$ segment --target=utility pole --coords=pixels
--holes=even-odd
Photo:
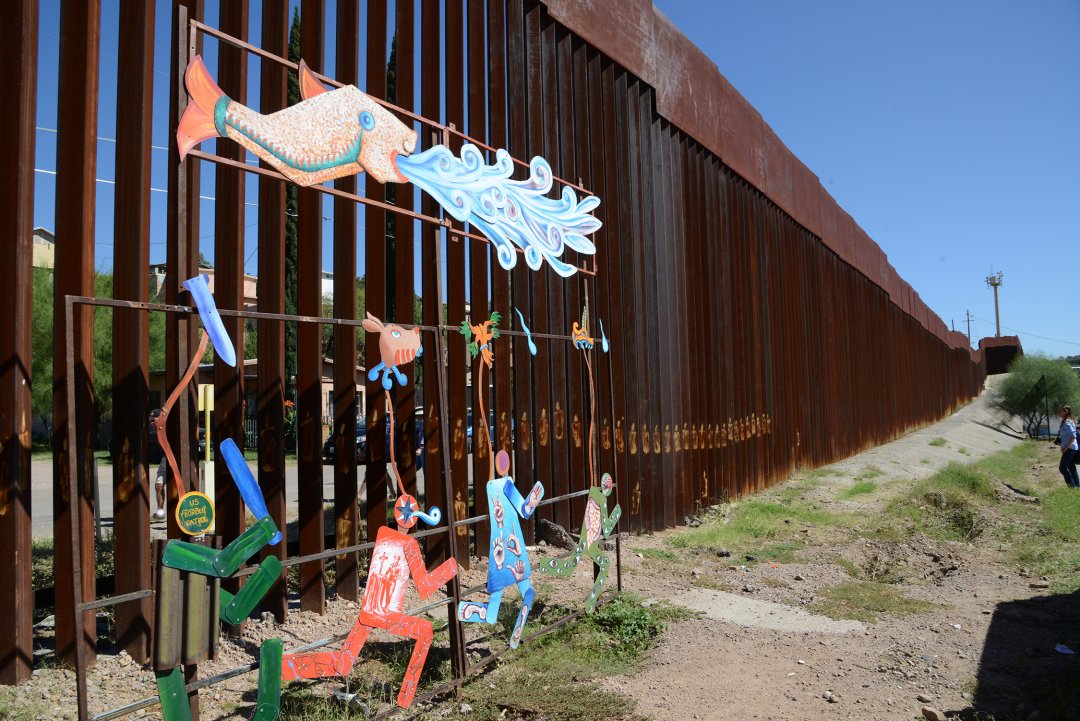
[[[996,332],[996,337],[1000,337],[1000,319],[998,295],[998,289],[1003,283],[1003,272],[999,270],[996,274],[992,273],[985,279],[988,286],[994,289],[995,310]]]
[[[971,344],[971,324],[972,318],[970,310],[966,310],[965,315],[966,313],[967,329],[967,336],[970,347]]]

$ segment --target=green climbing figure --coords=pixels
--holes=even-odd
[[[222,550],[216,550],[200,544],[174,540],[165,545],[162,555],[163,572],[176,574],[180,572],[202,576],[217,581],[234,575],[241,566],[265,546],[280,542],[281,534],[269,514],[263,496],[240,451],[231,439],[225,439],[219,448],[248,509],[259,516],[256,522]],[[278,558],[272,555],[265,558],[236,595],[218,588],[218,617],[233,625],[241,623],[281,576],[282,566]],[[279,716],[283,649],[282,639],[274,638],[261,643],[257,701],[253,721],[273,721]],[[156,661],[156,679],[165,721],[191,721],[192,716],[181,665],[177,664],[166,670]],[[181,593],[159,599],[159,615],[179,618],[186,601]],[[162,624],[159,619],[158,632],[173,636],[186,632],[185,624]]]
[[[609,515],[607,511],[607,499],[614,487],[614,483],[609,473],[603,473],[599,487],[594,486],[590,489],[581,530],[579,543],[572,554],[560,558],[552,559],[539,566],[540,573],[565,577],[571,576],[584,557],[590,558],[599,569],[586,606],[587,613],[593,612],[606,580],[610,560],[608,554],[603,551],[600,538],[608,539],[613,531],[621,516],[621,508],[617,503]]]

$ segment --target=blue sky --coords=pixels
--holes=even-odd
[[[729,1],[655,0],[655,5],[716,63],[722,74],[753,104],[791,150],[821,179],[822,184],[884,250],[892,264],[941,318],[963,332],[965,310],[973,313],[972,338],[995,334],[993,294],[984,281],[991,270],[1005,272],[1000,291],[1002,334],[1018,331],[1025,349],[1056,355],[1080,355],[1080,222],[1080,4],[1074,0],[1007,2],[992,0],[909,1],[898,3],[786,0]]]
[[[965,331],[964,311],[971,310],[973,338],[994,334],[993,296],[983,280],[993,270],[1006,274],[1001,292],[1003,333],[1019,332],[1026,351],[1043,351],[1053,355],[1080,354],[1080,300],[1075,293],[1080,270],[1080,232],[1074,219],[1080,195],[1080,6],[1075,0],[1043,0],[1027,3],[974,0],[893,3],[787,0],[729,1],[656,0],[656,5],[703,50],[860,225],[879,243],[899,272],[945,322]],[[59,41],[59,0],[41,0],[35,225],[55,227],[56,66]],[[103,0],[98,159],[97,267],[108,271],[112,267],[114,166],[117,0]],[[152,187],[166,188],[168,29],[171,1],[157,0]],[[213,165],[203,163],[201,250],[213,258]],[[257,266],[257,180],[248,176],[246,268],[253,273]],[[164,262],[165,192],[154,191],[152,197],[151,262]],[[324,210],[324,261],[329,265],[333,212],[328,198]],[[261,27],[257,0],[253,0],[249,36],[258,44]],[[212,72],[216,66],[217,42],[208,39],[203,53]],[[218,2],[207,0],[207,21],[216,26]],[[249,81],[248,103],[258,108],[258,83]],[[249,77],[258,78],[259,60],[250,58]],[[332,37],[327,52],[327,73],[333,75]],[[336,2],[328,0],[327,16],[332,19]],[[213,141],[200,147],[213,153]],[[360,52],[361,78],[366,55]]]

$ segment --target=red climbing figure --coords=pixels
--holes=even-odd
[[[410,332],[398,326],[385,324],[369,314],[363,326],[371,332],[381,333],[380,346],[383,361],[368,377],[374,381],[381,369],[389,413],[391,466],[400,494],[393,509],[397,530],[382,526],[378,532],[359,617],[340,650],[285,655],[282,664],[282,680],[296,680],[348,675],[372,629],[382,629],[394,635],[416,640],[397,699],[398,705],[406,709],[411,705],[432,640],[433,631],[431,621],[403,613],[407,584],[411,575],[421,599],[426,599],[452,579],[458,571],[456,560],[452,557],[428,573],[418,542],[406,533],[420,520],[433,527],[441,521],[441,511],[433,506],[428,514],[420,510],[415,498],[405,492],[394,456],[394,405],[390,396],[391,375],[403,384],[406,377],[395,366],[411,361],[422,352],[417,328]]]
[[[451,558],[429,573],[425,565],[418,542],[403,532],[414,525],[418,517],[433,526],[440,521],[440,513],[436,507],[428,514],[417,511],[413,496],[403,495],[398,499],[395,510],[399,531],[386,526],[379,530],[372,554],[372,562],[359,616],[341,650],[332,652],[316,652],[284,655],[282,667],[282,679],[295,680],[348,675],[372,629],[379,628],[397,636],[410,638],[416,641],[397,700],[399,706],[407,708],[411,705],[431,643],[433,631],[431,621],[402,613],[408,581],[411,575],[421,599],[426,599],[456,575],[458,568],[455,558]]]

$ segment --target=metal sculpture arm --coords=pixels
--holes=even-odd
[[[410,538],[405,550],[405,555],[415,586],[421,599],[426,599],[452,579],[458,573],[458,566],[455,558],[450,558],[429,573],[424,562],[419,545],[415,538]]]
[[[523,497],[517,489],[512,478],[507,478],[504,484],[503,491],[519,514],[524,519],[529,519],[539,504],[543,497],[545,492],[541,482],[537,481],[529,493],[528,497]]]

